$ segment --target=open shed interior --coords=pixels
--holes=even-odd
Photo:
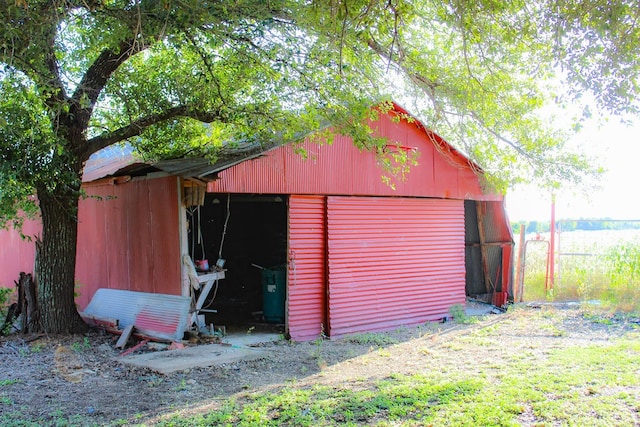
[[[214,266],[218,259],[224,259],[225,279],[219,281],[210,293],[205,305],[206,309],[218,311],[215,313],[206,313],[206,323],[216,327],[225,326],[229,331],[247,329],[262,326],[281,328],[284,321],[284,302],[286,295],[287,211],[287,197],[282,195],[237,195],[206,193],[203,205],[187,207],[187,218],[189,253],[194,261],[207,259],[210,266]],[[266,286],[272,291],[277,287],[277,291],[264,296]]]

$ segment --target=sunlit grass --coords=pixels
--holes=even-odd
[[[579,301],[598,300],[609,307],[625,311],[640,311],[640,238],[636,229],[627,233],[623,231],[611,231],[571,232],[561,233],[558,238],[559,242],[552,290],[546,290],[548,245],[546,241],[528,241],[525,268],[523,301]]]
[[[225,402],[217,409],[191,416],[175,415],[160,421],[159,426],[207,426],[214,425],[247,426],[257,425],[272,426],[414,426],[421,425],[484,426],[553,425],[564,426],[625,426],[637,424],[640,396],[640,332],[631,331],[621,338],[604,340],[591,344],[575,343],[568,345],[533,344],[527,331],[544,340],[563,340],[569,332],[565,328],[563,315],[553,309],[536,310],[519,310],[510,321],[477,326],[471,333],[451,338],[425,356],[441,350],[446,357],[426,364],[423,370],[412,375],[396,374],[382,379],[309,386],[288,385],[276,391],[243,394]],[[608,322],[598,322],[608,318],[607,313],[593,309],[584,317],[604,328],[612,327],[623,318]],[[455,363],[454,358],[477,354],[479,348],[489,346],[494,358],[468,358],[465,363]],[[501,345],[501,338],[506,334],[513,334],[508,349]]]

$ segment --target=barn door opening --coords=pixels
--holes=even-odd
[[[224,260],[225,277],[213,287],[205,303],[206,323],[224,327],[229,331],[247,331],[257,327],[266,327],[280,332],[284,331],[285,315],[287,246],[287,197],[283,195],[250,195],[207,193],[203,205],[198,208],[191,208],[187,215],[189,234],[189,252],[193,260],[207,259],[210,268],[220,259]]]
[[[466,291],[467,296],[502,307],[513,294],[511,289],[513,264],[513,238],[510,227],[502,201],[480,201],[466,200],[464,205],[465,209],[465,245]]]

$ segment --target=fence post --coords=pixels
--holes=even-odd
[[[549,273],[547,279],[546,288],[547,292],[552,291],[554,286],[555,262],[555,209],[556,195],[552,193],[551,208],[550,237],[550,245],[548,265]]]

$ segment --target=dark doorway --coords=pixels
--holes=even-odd
[[[263,268],[270,270],[283,270],[286,263],[287,241],[287,197],[282,195],[235,195],[211,193],[205,196],[204,205],[197,208],[189,208],[188,214],[189,232],[189,251],[194,260],[207,258],[209,265],[214,265],[219,258],[224,259],[225,279],[219,281],[212,291],[206,304],[207,308],[218,312],[207,314],[206,323],[229,328],[250,328],[259,325],[271,325],[283,323],[285,318],[265,316],[265,304],[272,306],[274,302],[284,310],[284,304],[286,283],[280,283],[278,298],[282,301],[273,301],[274,296],[268,295],[267,301],[263,300]]]

